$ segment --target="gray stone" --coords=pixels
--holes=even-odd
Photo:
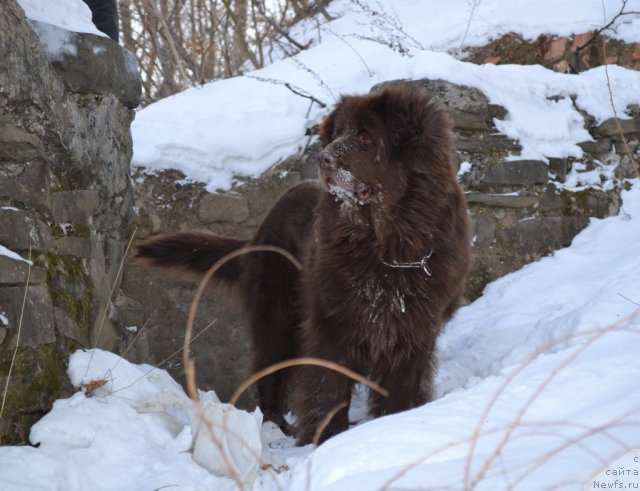
[[[480,214],[474,214],[472,210],[471,214],[472,230],[472,242],[474,247],[491,247],[495,242],[496,219]]]
[[[15,161],[25,161],[44,158],[44,148],[40,139],[36,136],[8,122],[0,121],[0,160]]]
[[[590,189],[585,192],[586,194],[584,199],[585,213],[590,217],[603,218],[617,214],[619,207],[619,203],[613,201],[607,192],[595,189]]]
[[[556,180],[563,183],[565,182],[567,173],[569,169],[569,164],[567,159],[559,158],[549,158],[548,161],[549,173],[554,175]]]
[[[39,284],[46,281],[46,273],[44,269],[32,265],[31,268],[27,262],[0,255],[0,284],[4,285],[27,284]]]
[[[113,311],[110,317],[121,329],[128,329],[136,328],[134,332],[136,332],[143,327],[144,321],[144,307],[137,301],[120,293],[119,293],[113,303]]]
[[[2,348],[9,349],[15,347],[18,337],[18,331],[20,326],[19,346],[26,347],[56,342],[53,320],[53,309],[49,292],[45,286],[29,286],[26,292],[26,301],[25,299],[25,287],[0,287],[0,311],[8,320],[8,333]],[[24,301],[24,311],[22,307]],[[22,312],[22,322],[20,322]]]
[[[90,346],[86,335],[79,324],[70,317],[63,309],[56,307],[53,308],[55,325],[59,332],[65,337],[77,341],[81,346],[88,347]]]
[[[36,207],[45,210],[49,210],[51,205],[50,184],[49,170],[47,164],[40,160],[34,160],[20,163],[11,162],[0,164],[0,197],[6,198],[12,201],[27,202]]]
[[[620,157],[620,161],[618,165],[615,170],[615,174],[616,178],[621,179],[632,179],[640,175],[640,159],[633,160],[627,155],[625,154]]]
[[[49,251],[51,247],[52,236],[48,226],[33,213],[22,210],[0,209],[0,243],[13,250],[22,251],[26,251],[31,247],[33,252]]]
[[[563,205],[562,199],[555,185],[549,184],[541,195],[540,203],[538,210],[542,212],[556,211],[561,209]]]
[[[243,223],[249,216],[249,211],[247,199],[238,195],[214,193],[216,194],[207,194],[202,197],[198,211],[198,217],[203,223],[208,224],[218,222],[224,222]]]
[[[471,136],[467,135],[456,135],[455,144],[456,150],[465,152],[483,154],[491,154],[496,152],[507,153],[517,153],[521,151],[521,146],[515,141],[503,135],[478,133]]]
[[[612,143],[610,139],[604,138],[599,139],[591,141],[587,141],[578,143],[578,145],[584,152],[592,154],[601,154],[610,152],[612,147]]]
[[[54,219],[58,222],[87,223],[95,211],[99,197],[97,190],[74,190],[72,191],[65,191],[57,192],[52,194],[52,208]]]
[[[515,208],[527,208],[532,207],[537,204],[538,200],[537,196],[530,196],[515,194],[489,194],[473,192],[464,193],[469,204],[477,204],[494,207]]]
[[[132,54],[110,39],[92,34],[71,32],[50,24],[29,21],[40,38],[59,39],[64,40],[62,46],[44,42],[49,60],[61,77],[68,91],[95,94],[113,94],[126,106],[133,108],[139,105],[141,98],[141,83],[136,59]]]
[[[473,113],[455,109],[451,113],[455,129],[459,129],[473,131],[488,131],[492,128],[488,122],[485,114],[481,114]]]
[[[548,180],[548,169],[547,164],[541,161],[533,160],[519,160],[506,162],[495,165],[484,175],[483,182],[490,184],[513,185],[525,185],[546,183]]]
[[[616,118],[609,118],[593,129],[594,134],[601,136],[619,138],[621,129],[624,135],[626,136],[634,134],[640,134],[640,120],[636,119],[620,119],[616,122]],[[618,122],[620,126],[619,130],[618,126]]]
[[[489,104],[488,107],[489,113],[491,117],[500,120],[504,120],[508,114],[508,111],[502,106],[495,104]]]
[[[54,240],[52,249],[55,254],[66,256],[74,256],[87,258],[91,256],[92,248],[91,240],[77,237],[63,237]]]
[[[572,217],[562,216],[558,217],[543,217],[520,220],[512,226],[506,227],[500,233],[506,248],[511,250],[527,260],[532,260],[559,248],[569,246],[575,235],[588,224],[588,219]]]

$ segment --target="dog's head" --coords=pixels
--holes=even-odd
[[[319,176],[322,187],[339,201],[354,203],[361,206],[374,205],[394,206],[405,194],[414,174],[437,173],[441,171],[433,167],[450,167],[452,144],[449,119],[445,109],[439,104],[431,100],[426,90],[418,88],[399,87],[389,88],[371,95],[342,97],[336,108],[325,118],[320,128],[320,138],[323,148],[319,158]]]

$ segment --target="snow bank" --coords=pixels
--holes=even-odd
[[[201,393],[204,416],[228,457],[228,463],[222,461],[221,454],[211,440],[211,434],[201,420],[190,399],[166,371],[147,365],[134,365],[111,353],[99,350],[77,351],[70,359],[68,372],[71,383],[80,390],[71,397],[56,401],[51,411],[31,428],[30,441],[39,447],[0,447],[0,490],[54,489],[67,491],[160,489],[166,487],[189,490],[237,489],[230,477],[229,465],[249,485],[258,473],[262,445],[260,435],[262,416],[259,410],[251,414],[221,403],[213,392]],[[227,428],[223,435],[220,427],[224,424]]]
[[[640,394],[636,388],[640,375],[640,316],[637,283],[640,267],[636,244],[640,236],[640,187],[637,182],[634,189],[623,193],[623,211],[619,216],[592,221],[571,246],[490,284],[481,298],[458,312],[439,341],[440,365],[436,388],[441,397],[432,403],[402,414],[374,420],[333,438],[293,469],[293,479],[287,489],[333,490],[424,489],[461,489],[476,480],[478,490],[519,489],[538,491],[542,489],[581,489],[590,478],[631,448],[640,448]]]
[[[593,219],[571,246],[490,284],[480,299],[458,311],[439,340],[440,369],[437,376],[438,400],[414,410],[366,422],[326,442],[316,450],[293,448],[293,441],[266,425],[262,429],[262,456],[244,442],[254,442],[259,419],[242,417],[237,425],[230,423],[229,441],[239,452],[235,462],[270,463],[260,471],[252,488],[260,491],[293,490],[379,490],[388,482],[391,489],[463,489],[465,483],[477,481],[477,490],[517,488],[531,491],[561,487],[577,489],[631,448],[640,448],[640,392],[636,389],[640,374],[640,314],[637,288],[640,266],[637,245],[640,234],[640,181],[623,194],[622,212],[616,217]],[[188,397],[166,372],[146,365],[134,365],[112,354],[97,350],[73,354],[68,371],[73,384],[84,389],[70,398],[56,402],[52,411],[33,427],[30,439],[40,447],[0,447],[0,490],[109,490],[173,488],[187,490],[232,490],[235,484],[227,477],[217,477],[207,471],[221,462],[210,444],[201,449],[209,464],[198,465],[190,453],[199,425]],[[213,401],[217,412],[224,412],[213,395],[203,395],[202,401]],[[238,434],[243,435],[243,443],[238,446]],[[249,470],[248,483],[256,476]]]
[[[92,22],[92,15],[88,6],[81,0],[17,0],[19,5],[24,9],[27,18],[33,20],[52,25],[71,31],[94,34],[105,37],[107,36],[97,29]]]
[[[133,165],[151,170],[174,168],[183,172],[189,179],[206,183],[209,190],[230,188],[235,174],[256,176],[306,144],[305,129],[318,123],[342,93],[365,93],[376,83],[394,79],[440,78],[478,88],[486,94],[491,102],[504,106],[509,112],[505,121],[495,121],[498,131],[521,142],[523,149],[520,159],[544,159],[548,157],[582,157],[582,151],[576,144],[591,139],[578,108],[602,121],[613,116],[603,67],[576,75],[560,74],[538,66],[476,65],[462,62],[450,54],[457,51],[463,40],[465,46],[479,46],[508,32],[515,32],[531,40],[544,33],[565,36],[589,31],[603,24],[601,0],[547,0],[536,2],[495,0],[478,2],[472,16],[468,0],[402,2],[370,2],[373,10],[364,12],[349,1],[333,2],[331,9],[340,17],[329,23],[304,23],[299,34],[305,39],[316,39],[316,45],[293,58],[285,59],[241,77],[209,83],[162,100],[140,111],[132,125],[134,144]],[[623,119],[627,104],[640,102],[640,73],[617,67],[608,67],[617,111]],[[640,37],[640,14],[621,17],[613,30],[606,34],[632,42]],[[620,10],[621,1],[607,1],[607,20]],[[323,108],[291,90],[314,96],[328,106]],[[640,11],[640,0],[629,0],[626,9]],[[399,54],[398,42],[407,53]],[[550,96],[560,96],[561,100],[550,100]]]

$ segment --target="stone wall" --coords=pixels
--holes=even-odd
[[[586,155],[579,166],[571,159],[551,159],[548,163],[540,161],[506,162],[508,154],[518,155],[519,144],[498,133],[492,121],[506,117],[505,108],[490,104],[480,91],[442,81],[424,81],[411,82],[423,85],[448,106],[454,121],[457,143],[456,164],[467,170],[459,176],[465,190],[473,223],[474,267],[468,283],[467,300],[478,298],[487,283],[526,264],[569,244],[575,235],[586,226],[590,217],[604,217],[617,213],[620,205],[619,191],[623,178],[635,176],[635,168],[621,151],[620,138],[612,120],[596,126],[591,119],[585,118],[585,124],[595,141],[582,144]],[[285,189],[301,179],[315,177],[318,145],[313,143],[304,153],[292,157],[274,168],[260,179],[246,179],[229,192],[208,194],[202,185],[184,183],[182,174],[172,171],[147,176],[139,169],[134,180],[135,205],[138,215],[139,236],[169,231],[190,230],[208,230],[218,234],[247,238],[251,235],[270,206]],[[124,272],[123,291],[143,305],[146,331],[136,342],[132,351],[141,360],[157,364],[180,346],[189,307],[195,291],[195,286],[176,282],[129,264]],[[219,290],[213,290],[206,295],[199,309],[199,328],[217,320],[194,346],[199,382],[204,388],[215,388],[224,400],[242,381],[247,341],[241,313],[230,307],[230,296]],[[565,188],[566,175],[579,181],[581,173],[601,172],[603,176],[614,169],[615,178],[609,181],[611,190],[588,188],[577,192]],[[636,108],[628,108],[635,118],[623,122],[625,133],[635,151],[639,148],[640,122]],[[178,380],[182,380],[182,368],[179,360],[168,367]]]
[[[125,301],[110,302],[112,288],[118,289],[118,272],[132,228],[132,192],[129,167],[132,145],[129,127],[140,99],[140,82],[134,57],[109,39],[89,34],[76,34],[48,25],[28,21],[15,0],[4,0],[0,6],[0,242],[5,253],[0,255],[0,389],[8,388],[6,402],[0,422],[1,443],[20,442],[27,438],[30,424],[48,410],[53,400],[70,394],[65,371],[69,352],[79,348],[97,346],[115,350],[121,342],[121,326],[116,322]],[[10,379],[8,375],[16,344],[15,361]],[[7,249],[17,254],[11,257],[6,254]]]

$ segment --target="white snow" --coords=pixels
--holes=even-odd
[[[259,472],[253,489],[262,491],[287,490],[377,490],[390,481],[392,489],[463,489],[466,469],[469,464],[468,483],[477,480],[477,489],[496,490],[518,484],[517,489],[577,489],[629,449],[640,448],[640,396],[636,383],[640,378],[640,314],[637,288],[640,266],[637,245],[640,234],[640,181],[624,194],[621,214],[607,219],[592,219],[588,228],[578,235],[571,246],[488,285],[482,297],[456,314],[439,340],[440,367],[436,382],[438,398],[430,404],[407,412],[366,422],[326,442],[316,450],[292,448],[292,440],[277,434],[265,437],[272,429],[263,430],[263,462],[277,463]],[[69,371],[71,383],[86,390],[56,402],[52,411],[33,427],[30,439],[40,447],[0,447],[0,489],[15,490],[52,489],[70,490],[157,489],[167,485],[186,490],[234,489],[229,477],[216,477],[194,462],[190,452],[198,426],[187,396],[165,371],[145,365],[133,365],[109,352],[78,352],[71,357]],[[257,426],[245,421],[230,433],[229,441],[237,443],[237,437]],[[93,381],[106,380],[106,384],[91,391]],[[247,446],[243,458],[260,454]]]
[[[19,5],[23,8],[28,19],[59,27],[69,31],[88,33],[99,35],[100,36],[107,36],[97,29],[91,21],[92,16],[89,7],[81,0],[18,0]]]
[[[459,178],[470,172],[472,170],[473,164],[467,161],[463,161],[465,162],[461,162],[459,169],[457,173],[458,178]]]
[[[602,121],[613,116],[603,66],[577,75],[557,73],[538,66],[476,65],[461,61],[458,49],[463,40],[465,47],[481,45],[508,32],[516,32],[531,40],[544,33],[565,36],[589,31],[604,24],[601,0],[548,0],[536,2],[496,0],[479,2],[426,0],[422,1],[370,2],[377,15],[367,14],[348,1],[335,1],[329,11],[344,14],[330,23],[307,24],[306,38],[316,37],[314,46],[293,58],[285,59],[241,77],[209,83],[162,100],[140,111],[133,124],[134,152],[133,165],[154,170],[172,168],[182,171],[188,179],[206,183],[209,190],[231,187],[234,175],[258,175],[306,144],[305,129],[318,123],[342,93],[365,93],[376,83],[392,79],[440,78],[481,89],[491,101],[508,109],[507,119],[495,123],[500,132],[519,141],[523,149],[518,159],[583,156],[577,144],[591,139],[578,108]],[[640,102],[640,73],[611,65],[609,72],[617,113],[624,119],[627,104]],[[621,16],[607,35],[633,42],[640,37],[640,14]],[[606,1],[606,17],[609,21],[620,10],[621,0]],[[327,104],[326,109],[288,90],[286,84]],[[626,10],[640,12],[640,0],[628,0]],[[408,54],[402,55],[396,50],[398,40],[404,42]],[[471,3],[478,4],[471,16]]]
[[[25,259],[17,253],[0,244],[0,256],[4,256],[14,260],[19,261],[25,262],[33,266],[33,262],[29,260]]]

